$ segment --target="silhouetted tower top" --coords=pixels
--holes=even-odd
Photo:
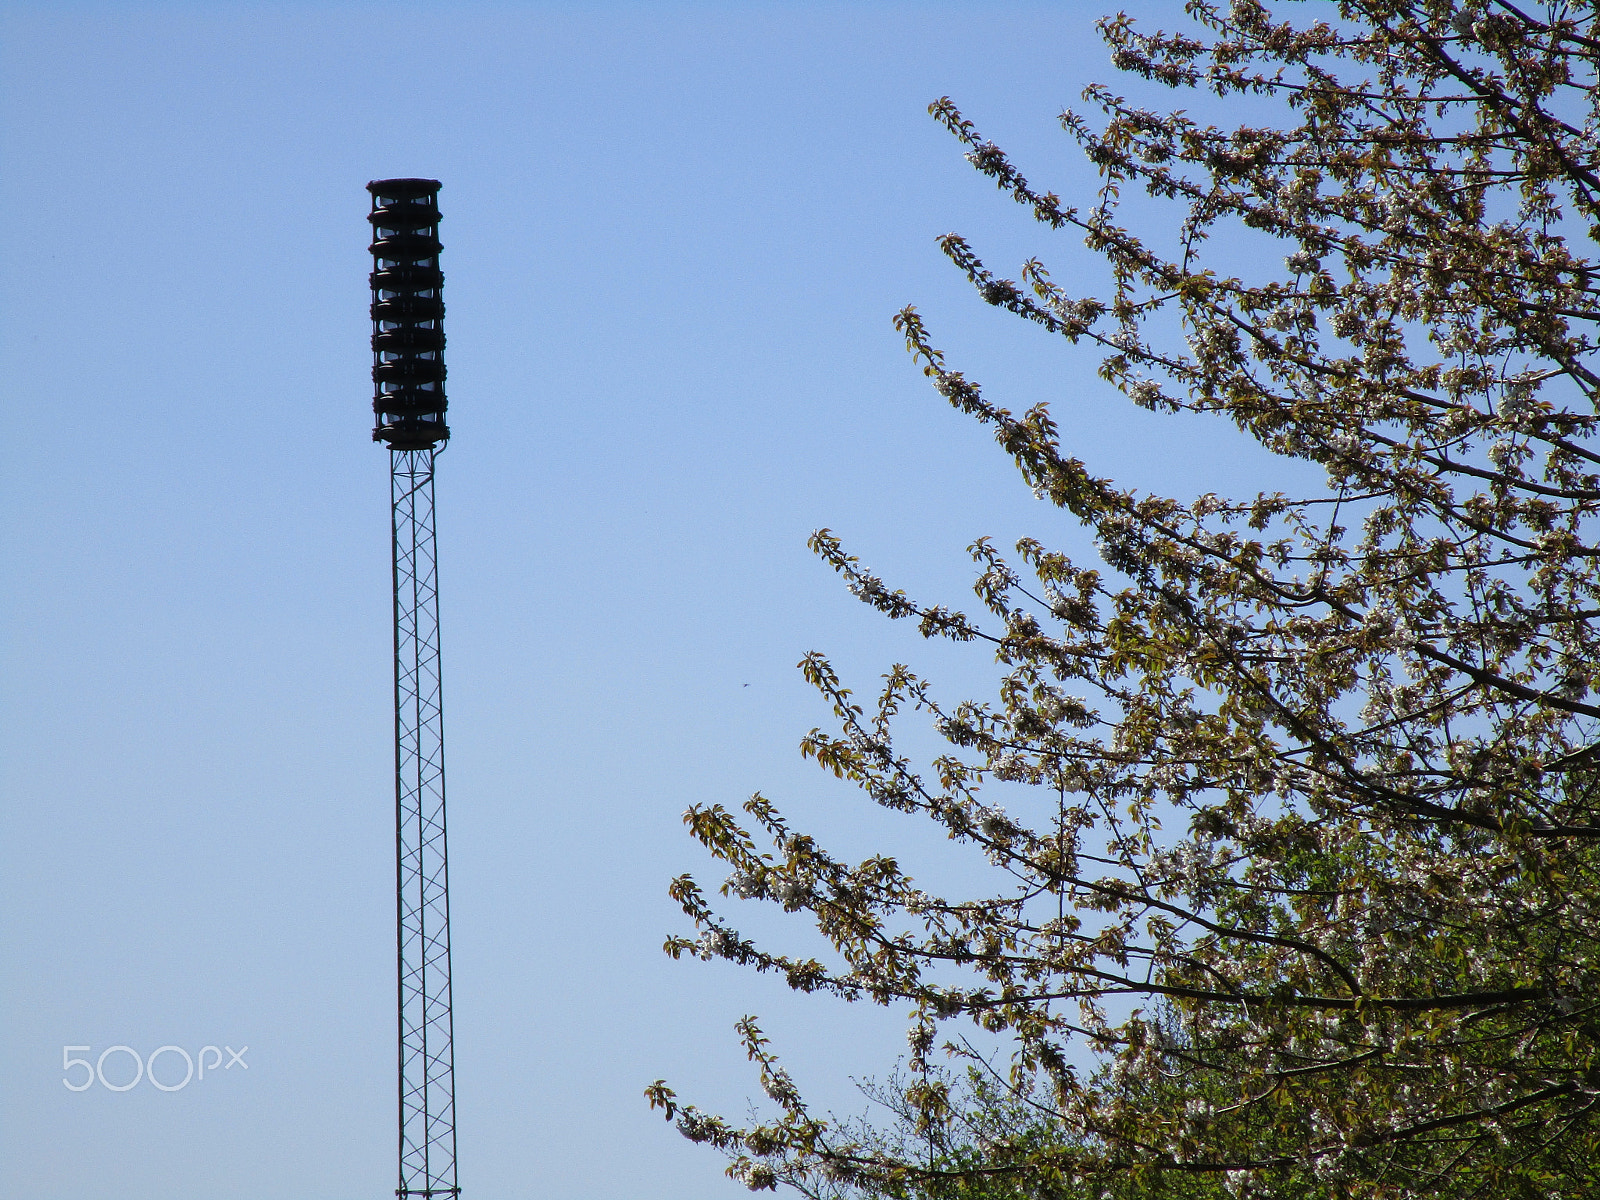
[[[430,450],[449,438],[446,412],[442,283],[437,194],[441,185],[438,180],[407,178],[370,181],[373,270],[371,274],[374,366],[374,440],[384,442],[393,450]]]

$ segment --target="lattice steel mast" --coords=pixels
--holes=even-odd
[[[394,599],[399,1137],[398,1197],[457,1197],[447,851],[434,502],[434,459],[447,440],[442,287],[436,180],[395,179],[371,182],[374,271],[371,276],[376,427],[372,435],[391,451],[392,549]]]

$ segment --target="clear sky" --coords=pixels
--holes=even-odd
[[[757,1012],[806,1089],[842,1113],[861,1107],[849,1078],[884,1074],[905,1045],[896,1015],[789,995],[772,979],[662,955],[662,938],[687,927],[665,888],[683,870],[720,882],[678,820],[691,801],[737,804],[755,788],[845,853],[893,850],[937,876],[940,844],[799,761],[797,739],[829,716],[793,668],[806,650],[824,649],[865,693],[894,660],[911,660],[953,694],[985,677],[982,655],[930,648],[861,607],[803,547],[810,530],[829,525],[895,586],[956,605],[972,603],[966,545],[979,534],[1081,547],[1080,532],[1030,496],[984,432],[950,411],[908,360],[890,317],[914,301],[957,365],[1010,408],[1050,400],[1073,447],[1099,472],[1178,494],[1234,488],[1251,463],[1224,429],[1138,413],[1095,380],[1093,358],[980,303],[935,245],[957,229],[1009,272],[1037,252],[1069,279],[1087,263],[1071,238],[1049,237],[969,167],[925,106],[948,93],[1046,187],[1087,197],[1095,177],[1054,118],[1089,82],[1113,76],[1091,26],[1101,4],[86,4],[0,3],[0,352],[3,356],[3,705],[0,721],[0,1170],[8,1194],[42,1200],[371,1199],[394,1189],[394,1019],[387,454],[369,441],[366,181],[401,174],[441,179],[452,430],[439,479],[461,1179],[467,1200],[738,1196],[717,1156],[689,1145],[644,1107],[642,1087],[660,1076],[700,1105],[741,1117],[757,1089],[730,1026]],[[64,1088],[62,1046],[248,1046],[245,1062],[175,1092]],[[785,921],[752,915],[749,926],[799,938]]]

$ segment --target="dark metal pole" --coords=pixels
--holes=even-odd
[[[374,269],[372,306],[376,427],[372,436],[390,446],[395,709],[399,1144],[398,1197],[457,1197],[453,1078],[453,1032],[434,484],[435,453],[446,439],[441,288],[436,180],[403,179],[371,182]]]

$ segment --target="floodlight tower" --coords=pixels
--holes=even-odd
[[[375,427],[372,438],[390,447],[391,468],[396,794],[399,1158],[397,1197],[458,1197],[453,1086],[453,1037],[442,711],[434,508],[434,459],[450,435],[445,420],[443,304],[436,179],[392,179],[371,182],[373,366]]]

